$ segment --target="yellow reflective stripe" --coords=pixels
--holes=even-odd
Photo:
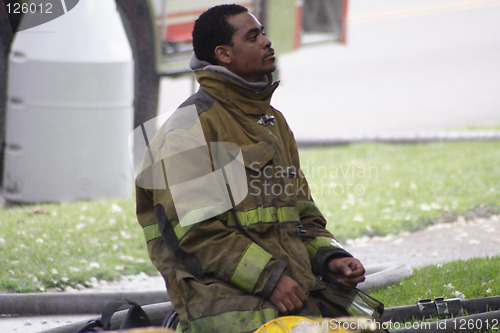
[[[276,213],[276,207],[267,207],[265,208],[260,207],[247,211],[235,211],[233,212],[235,216],[236,220],[239,225],[246,226],[253,224],[259,223],[260,222],[264,222],[264,218],[265,219],[270,222],[278,221]]]
[[[254,287],[266,265],[273,256],[256,244],[252,243],[246,250],[244,254],[241,258],[231,278],[230,282],[235,285],[249,292],[252,292]]]
[[[288,206],[284,207],[259,207],[246,211],[229,211],[218,216],[222,220],[226,222],[228,226],[248,226],[253,224],[262,223],[287,222],[295,222],[300,220],[299,212],[297,206]]]
[[[268,308],[259,310],[239,311],[226,312],[215,316],[206,317],[194,320],[189,322],[190,328],[190,332],[194,333],[211,331],[209,332],[252,332],[256,330],[265,323],[275,318],[279,315],[275,308]]]
[[[228,210],[228,207],[220,205],[222,206],[210,206],[199,208],[193,209],[188,212],[184,216],[180,221],[180,223],[183,227],[192,225],[206,220]]]
[[[305,243],[308,252],[311,258],[313,258],[318,250],[322,247],[329,247],[338,248],[338,247],[334,245],[333,239],[329,237],[317,237],[310,239],[306,239],[304,243]]]
[[[157,238],[161,238],[161,234],[159,230],[158,224],[154,224],[150,225],[143,227],[143,231],[145,238],[146,243],[152,240]]]
[[[280,222],[285,222],[300,221],[300,217],[298,207],[296,206],[292,206],[290,207],[280,207],[277,209],[277,213],[278,219]]]
[[[154,224],[143,227],[143,232],[145,237],[146,243],[152,240],[162,237],[161,233],[159,230],[159,225],[157,224]],[[174,231],[176,235],[179,240],[184,236],[191,227],[192,226],[183,227],[179,224],[178,224],[174,227]]]
[[[217,216],[217,218],[226,222],[227,226],[248,226],[253,224],[262,223],[291,222],[299,222],[301,215],[308,215],[323,216],[313,201],[302,200],[297,202],[297,206],[273,207],[259,207],[246,211],[228,211]],[[221,207],[208,207],[191,211],[182,219],[181,223],[187,226],[176,225],[174,229],[178,239],[182,238],[188,230],[192,227],[193,221],[201,221],[205,215],[220,208]],[[162,236],[159,233],[157,225],[152,225],[143,228],[146,236],[146,242]],[[153,230],[146,233],[148,227]]]
[[[306,215],[310,215],[322,217],[324,216],[322,214],[313,201],[305,200],[299,200],[297,203],[298,208],[300,216]]]
[[[184,235],[191,229],[192,225],[182,227],[179,222],[174,228],[174,232],[179,240],[181,240]]]
[[[233,212],[232,211],[228,211],[227,213],[226,211],[227,219],[227,225],[230,226],[236,226],[238,225],[236,219],[236,218]]]

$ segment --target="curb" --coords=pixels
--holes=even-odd
[[[449,132],[425,133],[395,134],[382,134],[370,136],[344,136],[328,139],[298,139],[297,142],[299,148],[313,147],[322,147],[371,142],[376,143],[412,144],[436,142],[452,142],[475,141],[500,141],[500,131],[491,131],[486,131]]]
[[[38,293],[16,294],[4,294],[0,295],[0,315],[20,315],[24,316],[31,315],[55,315],[78,314],[94,314],[102,312],[106,304],[117,299],[129,299],[141,305],[153,304],[170,301],[166,291],[142,291],[140,292],[121,292],[71,293]]]

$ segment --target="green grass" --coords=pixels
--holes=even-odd
[[[64,289],[68,287],[79,288],[92,285],[96,280],[114,280],[123,275],[145,272],[151,274],[156,273],[148,258],[142,231],[135,218],[135,207],[132,199],[119,200],[66,203],[35,206],[25,206],[0,210],[0,218],[2,225],[0,232],[0,245],[2,252],[0,259],[0,292],[28,292]]]
[[[302,151],[301,159],[311,186],[321,189],[322,184],[343,184],[346,190],[350,181],[352,185],[350,191],[330,193],[325,189],[312,194],[329,222],[328,227],[340,240],[367,235],[382,235],[420,229],[443,215],[464,213],[481,206],[498,213],[500,202],[500,142],[471,142],[467,143],[442,143],[415,145],[364,144]],[[136,221],[134,197],[120,200],[96,201],[0,208],[0,250],[0,292],[31,292],[91,286],[96,280],[114,280],[121,276],[140,273],[157,274],[148,257],[141,228]],[[325,167],[329,174],[320,174]]]
[[[462,298],[469,299],[500,295],[500,258],[496,257],[477,258],[469,259],[464,261],[460,260],[438,265],[432,265],[414,270],[413,274],[409,277],[397,283],[390,286],[372,291],[369,294],[383,302],[386,307],[390,307],[414,304],[419,300],[424,299],[434,299],[439,297],[450,298]]]
[[[453,132],[470,131],[496,131],[500,130],[500,124],[494,124],[492,125],[487,125],[489,126],[484,125],[476,126],[469,126],[451,130],[449,130]]]
[[[498,212],[500,208],[500,142],[437,143],[409,145],[365,144],[318,149],[309,149],[301,151],[301,163],[310,184],[313,197],[328,221],[328,229],[340,240],[363,236],[384,235],[419,230],[440,217],[463,214],[482,206],[491,212]]]
[[[440,265],[432,265],[415,270],[411,276],[395,284],[369,292],[370,295],[378,299],[384,303],[385,307],[391,307],[416,304],[418,300],[427,299],[434,299],[440,297],[447,299],[452,298],[470,299],[495,296],[500,294],[500,257],[496,257],[476,258],[463,261],[461,260]],[[496,325],[497,329],[489,330],[489,332],[500,332],[500,327]]]

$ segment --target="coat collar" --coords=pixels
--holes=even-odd
[[[253,114],[260,115],[266,112],[270,105],[270,101],[273,93],[279,85],[278,81],[271,85],[272,75],[265,76],[261,82],[248,82],[221,66],[207,66],[200,70],[196,71],[196,77],[202,88],[215,98],[225,104],[230,103],[235,105],[244,112],[248,114]]]

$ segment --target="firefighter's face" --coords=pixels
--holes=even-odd
[[[274,51],[271,47],[271,42],[266,37],[263,31],[263,27],[257,19],[251,14],[247,12],[228,17],[228,21],[235,29],[232,39],[232,46],[221,46],[216,48],[216,55],[221,65],[225,66],[231,71],[247,81],[254,82],[259,80],[265,75],[272,72],[276,69]]]

